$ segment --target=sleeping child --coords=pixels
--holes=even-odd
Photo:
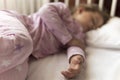
[[[108,18],[109,18],[107,14],[102,12],[96,5],[81,5],[74,10],[73,9],[72,16],[70,10],[62,3],[48,3],[42,7],[35,13],[29,16],[33,23],[33,25],[29,30],[33,40],[33,44],[34,48],[32,54],[35,58],[40,59],[38,58],[44,57],[48,55],[57,53],[63,49],[63,48],[66,49],[70,65],[67,71],[62,71],[62,73],[65,77],[70,78],[74,77],[76,75],[80,72],[80,69],[82,64],[85,60],[85,51],[84,53],[85,45],[85,32],[86,32],[92,29],[95,29],[107,22]]]
[[[11,11],[0,11],[0,14],[5,16],[0,16],[1,20],[0,21],[0,45],[1,43],[0,50],[0,54],[1,52],[0,59],[0,80],[2,76],[3,80],[24,80],[25,77],[27,73],[27,60],[31,54],[32,55],[36,58],[36,60],[47,56],[52,54],[56,54],[65,49],[68,56],[69,64],[69,68],[65,71],[61,71],[62,74],[67,78],[72,78],[76,76],[80,72],[82,64],[85,62],[85,50],[84,52],[85,46],[85,33],[90,30],[98,28],[102,25],[106,23],[109,18],[110,17],[106,14],[108,13],[103,12],[95,5],[87,5],[83,4],[76,8],[71,12],[70,11],[66,6],[64,3],[59,2],[57,3],[48,3],[43,6],[35,13],[31,15],[27,16],[18,14],[18,13]],[[10,75],[15,75],[13,74],[18,74],[21,76],[16,76],[21,78],[4,78]],[[18,72],[14,71],[18,69]]]

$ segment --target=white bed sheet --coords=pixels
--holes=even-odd
[[[86,49],[88,55],[86,56],[88,56],[87,59],[87,79],[85,80],[120,80],[120,75],[119,77],[120,73],[120,50],[106,49],[102,49],[98,48],[88,47],[87,50]]]
[[[72,80],[120,80],[120,75],[119,77],[120,71],[120,50],[104,49],[89,47],[85,50],[87,51],[87,61],[86,59],[87,69],[83,68],[80,74],[74,79],[69,79]],[[33,61],[30,65],[29,73],[28,75],[28,79],[26,80],[68,80],[66,79],[62,76],[60,72],[63,70],[65,70],[68,66],[67,57],[66,55],[62,53],[62,54],[53,55],[37,61]]]

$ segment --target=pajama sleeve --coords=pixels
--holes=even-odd
[[[85,60],[85,53],[80,47],[74,46],[72,46],[68,48],[67,51],[69,62],[70,62],[71,57],[75,55],[81,55],[83,59],[84,62]]]
[[[73,37],[73,36],[68,29],[68,27],[73,26],[73,24],[72,26],[73,21],[70,11],[64,3],[58,2],[56,3],[48,3],[46,4],[41,8],[39,10],[36,14],[32,15],[33,19],[36,19],[37,22],[38,19],[42,19],[43,23],[45,24],[47,29],[53,34],[58,41],[64,45],[66,45]],[[77,48],[77,52],[73,53],[72,54],[73,50],[73,48],[71,52],[71,49],[72,48],[69,48],[67,54],[68,52],[68,58],[69,58],[73,55],[78,54],[82,55],[85,54],[80,52],[84,52],[82,50],[78,50]],[[38,23],[34,25],[39,25],[39,23]]]
[[[72,38],[72,37],[67,28],[65,21],[68,22],[70,22],[71,18],[71,16],[69,10],[65,5],[66,4],[64,4],[60,2],[56,3],[50,3],[46,4],[41,8],[39,10],[36,14],[37,17],[41,16],[40,17],[43,21],[43,22],[46,26],[47,29],[55,36],[58,41],[59,41],[64,45],[69,42]]]

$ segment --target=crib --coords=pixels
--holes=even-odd
[[[72,7],[77,6],[81,3],[85,3],[89,4],[94,3],[98,4],[101,9],[104,7],[108,9],[108,13],[109,12],[111,16],[116,16],[114,15],[120,16],[119,13],[120,15],[120,9],[119,11],[120,5],[119,7],[120,1],[118,0],[0,0],[0,7],[1,11],[3,9],[7,9],[19,11],[21,13],[26,14],[30,14],[36,11],[44,4],[50,2],[64,2],[67,6]]]
[[[119,73],[120,75],[120,61],[119,56],[120,58],[120,52],[119,48],[115,49],[115,50],[113,49],[109,50],[105,48],[106,49],[101,49],[90,47],[89,46],[86,52],[88,52],[87,64],[89,68],[88,67],[86,72],[85,68],[82,69],[82,73],[79,74],[77,78],[73,79],[69,79],[72,80],[120,80]],[[0,10],[14,10],[20,13],[25,15],[29,15],[35,12],[43,5],[47,3],[54,2],[64,2],[69,8],[73,8],[73,7],[77,6],[82,3],[91,4],[93,3],[98,4],[101,10],[105,7],[110,15],[113,17],[120,17],[120,0],[0,0]],[[43,59],[38,60],[38,61],[30,63],[30,68],[28,74],[28,76],[26,80],[66,80],[60,73],[60,71],[65,70],[68,66],[69,65],[67,61],[66,55],[64,54],[56,54],[58,55],[53,55]],[[117,59],[117,61],[114,65],[114,63]],[[101,59],[101,57],[103,61],[104,60],[102,63]],[[102,70],[104,70],[103,73],[102,75]],[[105,55],[102,53],[106,53]],[[112,71],[108,71],[112,69]],[[120,23],[120,21],[117,22]],[[109,56],[109,58],[106,57]],[[118,45],[117,48],[119,45],[118,43]],[[94,58],[95,60],[92,59]],[[65,61],[67,62],[62,62]],[[106,70],[107,72],[104,71]],[[105,69],[104,67],[105,65]],[[97,53],[99,54],[96,54]],[[109,62],[110,61],[112,62]],[[101,64],[98,64],[99,63]],[[110,66],[112,67],[109,67]],[[96,74],[97,73],[99,74]]]

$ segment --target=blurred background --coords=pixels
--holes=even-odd
[[[68,4],[66,5],[68,5],[70,9],[74,7],[76,4],[76,1],[77,1],[79,0],[1,0],[0,1],[0,10],[6,10],[4,9],[10,10],[14,10],[24,14],[29,14],[33,13],[39,9],[42,5],[46,3],[51,2],[58,1],[56,2],[60,1],[58,2],[64,2]],[[109,14],[111,10],[112,1],[115,1],[113,0],[102,0],[104,1],[103,6],[103,7],[107,9],[107,10]],[[120,0],[117,0],[117,3],[115,11],[115,15],[120,17]],[[91,1],[91,3],[95,3],[98,4],[99,2],[99,0],[80,0],[78,1],[80,2],[77,2],[77,4],[84,3],[88,3],[88,1]]]

